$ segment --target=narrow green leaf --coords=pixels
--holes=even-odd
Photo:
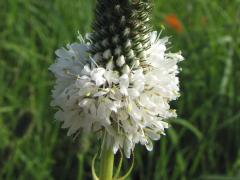
[[[120,158],[118,166],[115,174],[113,179],[116,179],[119,175],[121,170],[123,158],[123,154],[121,150],[120,151]]]
[[[95,161],[97,156],[97,152],[94,156],[94,157],[92,161],[91,169],[93,178],[95,180],[99,180],[99,179],[96,174],[95,169]]]
[[[177,124],[182,126],[188,129],[189,130],[200,140],[203,138],[203,135],[199,129],[198,129],[188,121],[184,119],[176,118],[178,119],[170,119],[168,122],[171,124]]]

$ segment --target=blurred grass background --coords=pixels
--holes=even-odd
[[[131,179],[142,180],[190,180],[194,179],[205,180],[240,180],[240,174],[240,21],[240,0],[234,0],[170,0],[155,0],[152,23],[155,29],[160,31],[163,24],[166,29],[162,32],[162,36],[170,36],[173,43],[171,47],[172,51],[182,50],[186,60],[181,63],[182,71],[180,75],[181,81],[181,98],[173,104],[179,115],[179,119],[170,120],[172,128],[167,131],[167,135],[155,144],[154,151],[149,153],[143,147],[137,146],[135,154],[136,158],[136,164]],[[0,0],[0,179],[21,180],[49,180],[53,179],[66,180],[80,180],[91,179],[90,164],[94,154],[98,150],[99,146],[93,137],[82,137],[75,141],[66,136],[66,131],[60,129],[60,125],[54,121],[53,116],[54,110],[49,107],[51,97],[50,92],[54,79],[48,70],[49,65],[53,63],[55,57],[54,50],[76,40],[78,30],[83,34],[91,30],[91,23],[93,18],[94,0],[51,0]],[[181,26],[180,30],[165,21],[169,15],[175,15],[178,22]],[[126,161],[125,171],[130,163]]]

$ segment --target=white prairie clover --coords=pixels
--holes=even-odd
[[[139,143],[146,146],[149,151],[153,150],[152,140],[159,140],[165,129],[168,128],[168,124],[165,120],[176,115],[175,111],[170,109],[169,102],[178,98],[179,94],[179,81],[177,75],[179,72],[177,63],[183,59],[180,53],[171,53],[167,51],[168,38],[160,39],[157,32],[151,32],[151,28],[149,24],[149,13],[151,8],[147,0],[132,1],[128,0],[98,0],[96,10],[96,17],[93,27],[93,32],[85,38],[79,38],[80,42],[67,45],[67,48],[61,48],[56,51],[57,59],[55,64],[51,65],[50,69],[56,77],[56,83],[54,87],[52,105],[59,108],[54,117],[63,123],[62,127],[68,129],[68,136],[77,135],[80,133],[94,133],[101,138],[106,137],[105,142],[108,149],[115,153],[121,148],[125,155],[128,159],[134,149],[135,145]]]

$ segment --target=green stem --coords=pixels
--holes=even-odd
[[[99,180],[112,180],[113,174],[114,157],[114,156],[113,152],[111,148],[107,147],[106,142],[104,142],[104,143],[101,156],[100,167],[100,175]]]

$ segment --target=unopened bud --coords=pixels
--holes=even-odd
[[[130,33],[130,28],[125,28],[123,32],[123,36],[128,36]]]
[[[116,28],[114,24],[111,24],[110,27],[110,31],[115,32],[116,30]]]
[[[107,38],[105,39],[100,43],[105,47],[107,47],[109,44],[109,42]]]
[[[132,45],[131,40],[128,39],[125,44],[125,48],[130,48]]]
[[[113,42],[113,43],[117,44],[120,40],[118,35],[115,35],[112,40]]]
[[[118,58],[116,62],[117,66],[122,67],[125,63],[125,59],[123,55],[122,55],[119,57]]]
[[[113,70],[115,65],[114,66],[113,58],[107,63],[106,68],[108,70]]]
[[[124,16],[122,16],[120,21],[120,25],[124,26],[126,23],[126,17]]]
[[[93,57],[94,60],[97,61],[101,61],[102,60],[102,56],[101,53],[96,53]]]
[[[130,73],[130,69],[128,65],[124,65],[123,70],[122,68],[122,73],[125,74],[129,74]]]
[[[108,49],[104,51],[103,56],[104,59],[109,59],[112,55],[111,51],[112,50]]]
[[[134,66],[135,68],[139,67],[140,63],[140,61],[139,60],[135,60],[134,62]]]
[[[147,55],[146,56],[146,51],[142,51],[139,55],[140,58],[145,59],[146,59]]]
[[[119,14],[120,14],[121,6],[119,4],[114,7],[116,12]]]
[[[127,57],[131,59],[134,58],[134,51],[132,49],[128,52]]]
[[[119,56],[120,55],[122,51],[121,52],[121,47],[119,46],[114,50],[114,54]]]
[[[139,43],[136,47],[137,50],[142,50],[143,47],[141,43]]]

